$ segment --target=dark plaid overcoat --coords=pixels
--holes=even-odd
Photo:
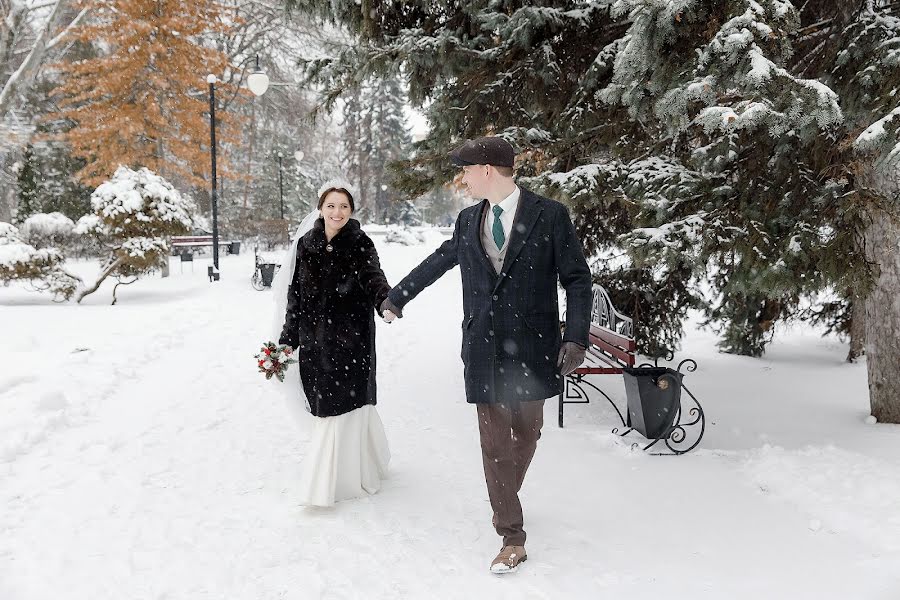
[[[452,238],[444,243],[390,291],[389,298],[400,309],[450,269],[459,264],[462,279],[463,297],[462,344],[461,355],[464,365],[466,394],[468,403],[496,403],[546,399],[560,393],[563,381],[556,364],[561,342],[557,282],[565,289],[567,302],[565,339],[587,347],[591,305],[591,274],[568,212],[562,204],[522,189],[504,264],[499,275],[493,268],[482,244],[481,227],[489,202],[485,200],[460,212]]]

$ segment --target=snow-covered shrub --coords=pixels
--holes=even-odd
[[[92,236],[103,247],[105,263],[94,285],[78,294],[78,300],[95,291],[106,277],[137,277],[160,268],[168,258],[168,237],[189,233],[193,224],[192,214],[196,209],[191,198],[178,192],[168,181],[145,168],[135,171],[124,166],[119,168],[111,179],[97,187],[91,197],[93,213],[80,218],[75,229],[77,233]]]
[[[75,237],[75,223],[63,214],[58,212],[39,213],[29,216],[19,228],[19,232],[22,239],[36,248],[49,248],[68,249],[72,244]]]
[[[385,242],[404,245],[415,245],[424,243],[425,239],[422,232],[414,231],[406,227],[396,226],[390,226],[386,229]]]
[[[78,278],[66,272],[62,267],[64,256],[54,248],[37,249],[23,240],[17,228],[8,223],[0,222],[0,279],[6,283],[16,280],[28,281],[34,289],[41,291],[50,291],[56,298],[66,300],[72,297],[80,283]]]

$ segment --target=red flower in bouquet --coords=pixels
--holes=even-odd
[[[288,345],[279,345],[269,341],[264,344],[261,348],[261,352],[254,356],[258,362],[258,368],[260,372],[264,373],[267,380],[276,377],[279,381],[283,381],[285,372],[289,364],[296,363],[297,359],[291,358],[292,350]]]

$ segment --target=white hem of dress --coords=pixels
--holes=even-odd
[[[315,417],[300,485],[300,504],[307,506],[331,506],[336,502],[378,492],[385,477],[390,459],[390,453],[382,422],[374,405],[366,405],[344,414],[330,417]]]

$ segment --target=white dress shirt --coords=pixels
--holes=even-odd
[[[506,248],[509,242],[516,211],[520,196],[520,189],[516,185],[514,191],[498,204],[503,210],[500,216],[500,222],[503,228],[505,236],[504,246],[500,250]],[[493,240],[493,226],[495,217],[493,210],[493,205],[489,203],[487,215],[484,222],[484,233],[488,239]]]

